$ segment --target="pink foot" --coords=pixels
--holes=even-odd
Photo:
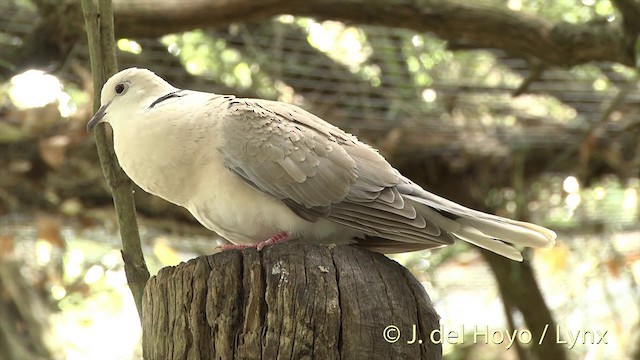
[[[269,245],[273,245],[278,243],[285,242],[289,240],[289,235],[287,232],[283,231],[260,243],[256,244],[256,247],[258,251],[262,250],[265,246]]]
[[[221,245],[220,248],[222,250],[242,250],[255,247],[259,252],[266,246],[288,241],[290,237],[286,230],[278,233],[270,238],[264,241],[257,244],[251,245]]]

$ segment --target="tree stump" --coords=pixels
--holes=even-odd
[[[330,246],[284,243],[261,250],[227,251],[213,255],[199,257],[174,267],[164,268],[147,283],[143,303],[143,350],[145,359],[374,359],[442,359],[438,335],[429,338],[433,331],[439,328],[439,318],[421,284],[403,267],[383,255],[348,246]]]

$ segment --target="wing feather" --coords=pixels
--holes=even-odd
[[[283,201],[298,214],[307,213],[307,219],[327,212],[327,208],[344,200],[357,177],[355,161],[350,157],[338,141],[345,142],[353,141],[349,135],[325,123],[311,121],[306,118],[314,116],[294,106],[262,100],[240,99],[230,99],[220,130],[221,145],[219,149],[226,166],[257,188]]]
[[[366,246],[367,239],[371,239],[373,248],[398,249],[431,248],[453,243],[455,237],[468,241],[514,259],[519,257],[516,249],[495,238],[521,245],[537,246],[548,245],[555,237],[555,233],[538,226],[506,219],[469,209],[428,192],[404,177],[385,160],[377,151],[336,127],[295,106],[271,101],[244,99],[230,99],[227,112],[222,122],[220,151],[227,167],[240,176],[254,187],[279,199],[302,218],[313,222],[322,217],[364,233],[365,237],[356,239],[359,245]],[[390,245],[382,244],[380,239],[390,240]]]

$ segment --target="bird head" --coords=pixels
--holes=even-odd
[[[113,127],[117,122],[129,120],[134,113],[141,108],[149,107],[154,100],[176,89],[154,73],[147,69],[129,68],[117,73],[107,80],[101,91],[101,105],[87,125],[87,131],[91,131],[98,123],[104,122],[108,123]]]

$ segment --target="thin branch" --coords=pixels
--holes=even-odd
[[[104,175],[111,189],[123,246],[122,252],[128,284],[132,292],[140,317],[142,317],[142,298],[145,285],[150,275],[146,265],[142,251],[135,212],[135,207],[131,182],[120,167],[110,142],[104,125],[100,124],[94,129],[98,152]],[[115,48],[113,17],[111,0],[99,0],[99,12],[92,0],[81,0],[87,31],[90,56],[95,89],[100,89],[109,76],[117,71]],[[94,110],[98,109],[100,102],[99,97],[94,95]]]
[[[518,87],[518,88],[511,93],[514,98],[526,93],[531,85],[536,81],[540,80],[544,71],[546,68],[545,64],[534,60],[533,64],[530,65],[530,72],[529,74]]]

